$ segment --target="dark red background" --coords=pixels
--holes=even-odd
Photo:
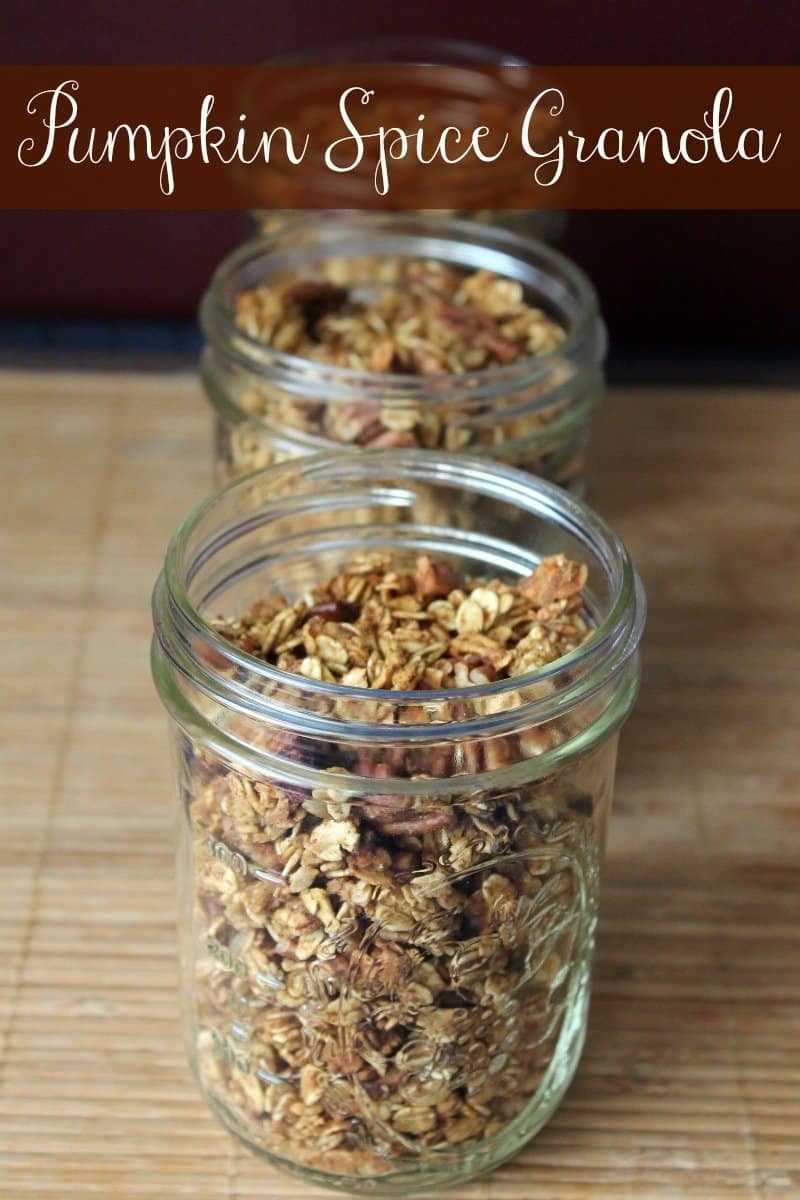
[[[793,64],[800,49],[800,3],[778,0],[763,4],[733,0],[701,3],[569,0],[540,0],[532,6],[509,0],[487,3],[410,0],[394,7],[364,0],[234,0],[119,3],[4,0],[0,11],[0,53],[5,64],[248,63],[337,40],[389,35],[454,37],[487,43],[538,62],[585,64]],[[600,289],[617,348],[655,348],[677,355],[690,348],[748,353],[758,348],[794,353],[800,343],[800,306],[797,302],[800,220],[796,213],[585,213],[572,214],[563,246],[588,269]],[[243,235],[245,218],[236,213],[51,213],[0,214],[0,315],[189,316],[216,261]]]

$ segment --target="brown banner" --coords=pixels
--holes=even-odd
[[[3,173],[0,207],[32,209],[407,208],[632,208],[797,209],[800,205],[800,68],[706,67],[610,68],[353,65],[240,68],[198,67],[56,67],[0,68],[0,157]]]

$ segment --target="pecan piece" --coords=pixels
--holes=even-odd
[[[417,596],[422,600],[428,600],[437,597],[446,597],[456,586],[455,576],[449,565],[445,563],[432,561],[428,555],[422,555],[416,560],[415,587]]]
[[[425,348],[415,348],[412,353],[412,363],[417,373],[427,375],[443,375],[448,373],[448,368],[440,356]]]
[[[515,343],[498,332],[488,330],[477,337],[477,343],[487,350],[501,363],[509,363],[514,361],[520,354]]]
[[[572,562],[561,553],[541,560],[532,575],[519,581],[518,587],[521,592],[538,607],[547,605],[558,599],[566,599],[579,593],[585,585],[588,577],[588,570],[585,564]]]
[[[383,433],[388,432],[387,428],[380,419],[379,417],[373,417],[365,422],[355,440],[359,445],[368,445],[375,439],[380,437]]]
[[[494,323],[492,317],[484,311],[476,308],[468,308],[441,301],[438,312],[439,318],[444,325],[458,333],[469,335],[494,328]]]
[[[365,437],[363,444],[372,449],[382,449],[415,448],[419,443],[414,433],[391,430],[383,427],[377,433],[369,437]]]
[[[367,798],[364,805],[364,811],[366,816],[379,823],[388,820],[392,820],[396,816],[413,808],[414,799],[412,795],[375,795]]]
[[[360,614],[360,608],[357,604],[341,599],[332,599],[318,602],[309,609],[306,615],[306,620],[316,616],[340,623],[350,623],[356,620]]]
[[[387,836],[420,836],[451,825],[454,819],[453,810],[446,808],[438,808],[428,810],[404,812],[398,811],[383,818],[376,819],[376,823],[380,832]]]

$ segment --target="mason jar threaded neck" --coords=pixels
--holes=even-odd
[[[323,224],[310,218],[270,237],[251,240],[228,256],[218,268],[200,305],[200,321],[204,334],[217,353],[257,378],[320,404],[350,403],[376,396],[387,406],[423,399],[427,406],[455,406],[463,402],[509,407],[522,390],[542,387],[541,395],[524,397],[526,411],[551,405],[576,387],[576,379],[600,370],[608,344],[595,290],[586,275],[567,257],[542,242],[473,221],[414,215],[368,213]],[[431,259],[469,271],[485,269],[521,282],[527,296],[545,309],[566,328],[566,338],[555,350],[509,363],[457,374],[421,375],[371,371],[328,364],[277,350],[242,331],[236,323],[236,298],[242,291],[283,278],[306,278],[303,272],[332,258],[362,258],[369,256]],[[568,378],[552,378],[556,366],[560,376],[568,366]]]
[[[235,713],[241,729],[277,728],[307,744],[392,746],[503,738],[580,715],[575,735],[593,741],[627,714],[639,679],[637,652],[646,608],[641,584],[621,541],[596,513],[558,488],[510,468],[458,456],[409,450],[311,456],[253,473],[228,485],[196,508],[174,534],[154,596],[154,669],[162,697],[178,719],[192,719],[186,704],[186,684],[194,697],[190,706],[199,723],[210,723],[209,711]],[[214,607],[234,595],[253,595],[253,580],[269,576],[261,591],[283,591],[287,580],[322,583],[325,567],[363,549],[390,549],[400,555],[448,553],[468,565],[470,574],[527,575],[542,555],[542,545],[563,549],[589,563],[588,603],[593,632],[578,649],[540,670],[490,683],[431,691],[400,691],[350,687],[284,672],[236,647],[213,628]],[[456,495],[474,500],[475,510],[461,529],[420,521],[416,515],[433,495],[443,507]],[[485,513],[494,506],[498,520],[513,519],[520,524],[520,541],[499,537]],[[409,781],[386,780],[388,791]],[[548,766],[546,750],[539,768]]]

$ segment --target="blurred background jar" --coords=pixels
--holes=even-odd
[[[201,323],[207,343],[202,359],[202,384],[214,411],[216,472],[219,482],[272,463],[334,447],[356,450],[401,447],[462,451],[515,465],[579,493],[583,488],[584,458],[592,414],[602,395],[607,338],[594,288],[576,264],[543,243],[478,223],[416,215],[362,214],[322,224],[310,217],[270,239],[259,239],[240,248],[221,263],[200,306]],[[267,288],[269,301],[291,289],[318,304],[331,302],[335,289],[359,300],[364,308],[387,287],[408,288],[410,276],[421,271],[450,273],[453,278],[510,281],[547,336],[557,327],[559,339],[540,353],[528,353],[478,369],[462,366],[427,374],[423,368],[370,370],[338,365],[284,351],[260,338],[249,314],[242,316],[241,298],[255,289]]]
[[[485,123],[503,128],[515,125],[511,115],[517,90],[529,100],[535,93],[528,82],[529,65],[523,58],[478,43],[442,38],[395,38],[387,37],[305,49],[272,61],[264,66],[324,67],[373,64],[436,67],[440,91],[448,92],[462,128],[469,129]],[[508,199],[508,208],[472,207],[466,199],[464,208],[429,208],[417,210],[432,218],[459,217],[505,228],[524,235],[554,241],[563,233],[567,215],[561,210],[513,208],[513,181],[509,181],[504,200]],[[397,96],[383,104],[378,97],[371,107],[373,126],[413,128],[418,114],[417,100],[409,98],[407,103]],[[269,236],[302,220],[306,213],[298,209],[267,207],[253,210],[250,215],[256,233]],[[337,207],[313,211],[317,220],[332,221],[348,217],[362,208],[363,196],[356,190],[349,198],[340,180]],[[303,99],[297,98],[297,125],[304,128]],[[343,131],[340,122],[331,126],[330,137],[340,137]],[[526,68],[526,87],[519,76],[515,81],[514,68]],[[325,118],[334,121],[336,114],[329,109]],[[466,195],[470,184],[465,181]]]

